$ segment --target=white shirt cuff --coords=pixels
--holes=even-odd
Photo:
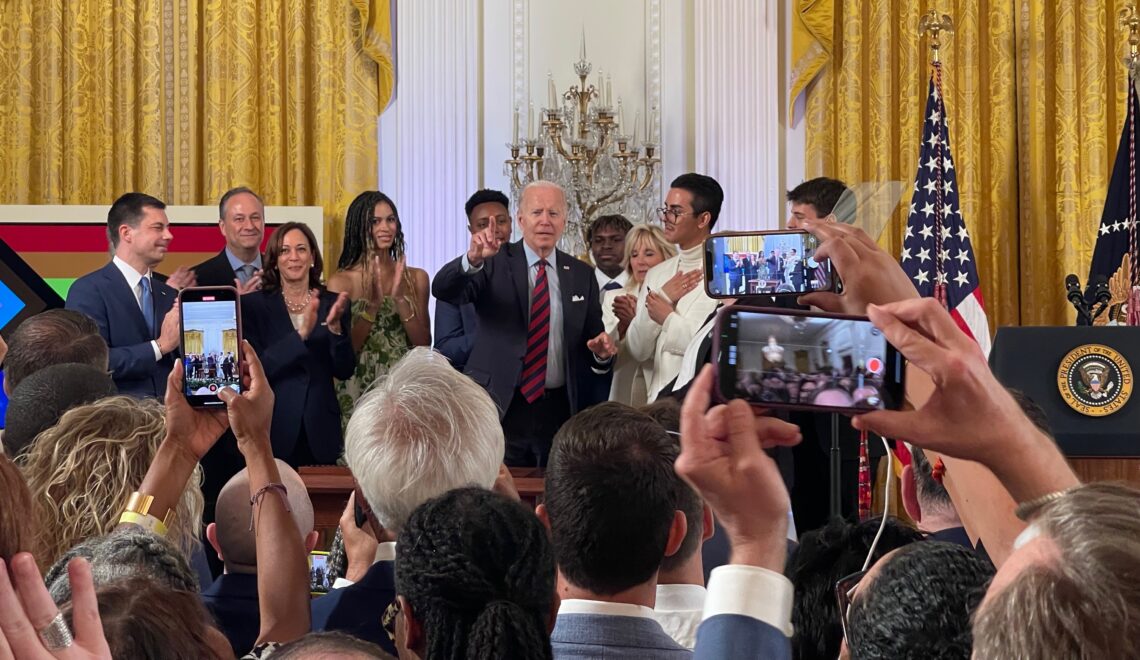
[[[470,263],[466,254],[461,256],[461,265],[463,269],[464,273],[470,275],[478,272],[482,270],[483,264],[481,264],[477,267],[473,267]]]
[[[711,571],[702,620],[725,613],[750,617],[771,625],[784,633],[788,638],[792,636],[791,614],[793,602],[793,587],[791,582],[781,574],[759,567],[740,565],[723,565]]]
[[[355,583],[353,581],[346,579],[342,577],[338,577],[334,582],[331,589],[338,589],[349,586],[353,585]]]
[[[154,353],[156,361],[161,361],[163,355],[161,350],[156,340],[152,340],[151,343]]]

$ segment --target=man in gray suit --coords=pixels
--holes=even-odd
[[[545,499],[536,512],[550,530],[558,567],[557,586],[561,602],[551,640],[555,658],[621,658],[688,659],[691,652],[675,642],[654,618],[657,578],[663,558],[677,552],[686,534],[686,514],[676,509],[677,489],[684,486],[672,469],[679,450],[661,425],[648,416],[619,403],[607,402],[578,413],[563,425],[555,438],[545,479]]]

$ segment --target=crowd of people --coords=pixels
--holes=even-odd
[[[498,191],[477,191],[464,208],[470,246],[432,277],[406,262],[405,224],[387,195],[365,191],[350,204],[340,260],[326,283],[319,244],[306,225],[286,222],[266,238],[263,201],[249,188],[232,189],[220,199],[221,252],[196,268],[157,274],[173,236],[161,200],[134,192],[117,199],[107,216],[112,263],[74,283],[65,307],[27,318],[0,347],[9,407],[0,458],[0,658],[821,658],[1130,658],[1140,654],[1140,491],[1126,484],[1080,484],[1031,404],[998,384],[980,351],[936,301],[921,299],[896,261],[860,230],[828,218],[845,186],[831,179],[809,180],[789,193],[790,225],[817,237],[816,259],[830,259],[845,288],[791,299],[744,299],[752,305],[809,305],[834,313],[864,315],[911,362],[907,410],[873,410],[851,418],[852,431],[910,441],[915,453],[899,487],[907,517],[857,522],[809,513],[827,484],[811,471],[825,416],[812,412],[772,415],[739,399],[718,405],[710,345],[715,314],[727,301],[704,292],[703,245],[717,221],[724,192],[712,177],[686,173],[671,183],[657,227],[603,215],[589,228],[590,264],[558,249],[568,210],[564,192],[551,182],[525,188],[514,215],[521,238],[513,242],[509,199]],[[201,367],[179,350],[178,290],[194,285],[233,286],[240,292],[242,391],[220,390],[223,407],[191,408],[183,386]],[[339,522],[337,561],[309,563],[319,541],[312,502],[296,467],[342,461],[355,485]],[[839,392],[863,401],[856,367],[797,382],[794,396],[774,349],[746,385],[778,378],[790,401]],[[512,467],[543,468],[543,493],[534,509],[521,502]],[[427,308],[436,297],[435,351]],[[318,576],[329,593],[310,593]]]

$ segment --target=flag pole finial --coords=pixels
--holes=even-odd
[[[952,19],[946,14],[940,14],[936,10],[932,9],[921,17],[919,28],[919,36],[925,36],[929,33],[932,62],[940,63],[940,54],[942,33],[953,33],[954,28]]]
[[[1140,63],[1140,16],[1134,4],[1130,4],[1123,7],[1119,13],[1119,20],[1121,27],[1126,28],[1129,34],[1128,39],[1130,50],[1126,62],[1130,72],[1135,73],[1137,68]]]

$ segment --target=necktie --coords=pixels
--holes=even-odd
[[[545,385],[549,336],[550,300],[546,271],[547,261],[539,260],[531,306],[526,352],[523,363],[523,371],[520,383],[520,390],[527,402],[532,403],[542,396],[545,390]]]
[[[152,295],[150,278],[144,276],[140,281],[141,294],[140,299],[140,305],[148,331],[149,331],[153,337],[155,333],[153,296]]]
[[[612,280],[603,286],[602,292],[619,289],[623,286],[615,280]]]
[[[240,283],[245,284],[253,275],[256,269],[252,264],[244,264],[236,270],[237,278]]]

